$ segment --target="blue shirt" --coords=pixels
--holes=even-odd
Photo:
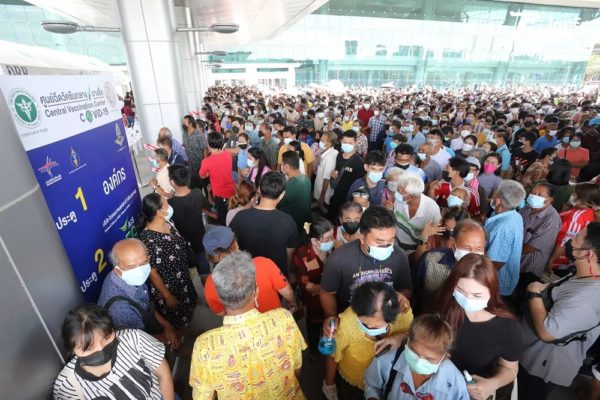
[[[112,271],[108,274],[103,283],[101,292],[97,305],[104,306],[110,298],[117,296],[123,296],[128,298],[139,304],[142,309],[150,310],[150,300],[147,285],[133,286],[129,285]],[[145,328],[142,317],[136,309],[130,304],[123,300],[116,300],[110,307],[108,312],[117,328],[120,329],[128,328],[145,330]]]
[[[520,262],[524,237],[523,230],[523,221],[521,216],[515,209],[498,214],[494,214],[485,222],[485,228],[488,238],[486,249],[487,256],[494,262],[504,263],[498,272],[500,291],[501,295],[508,296],[512,294],[518,282],[520,270]]]
[[[171,138],[172,142],[172,147],[173,151],[179,155],[184,161],[188,161],[187,156],[185,150],[181,144],[177,139],[173,138]]]
[[[415,388],[411,372],[403,352],[393,366],[397,373],[388,399],[399,400],[431,399],[440,400],[444,399],[451,400],[470,400],[464,376],[450,360],[446,359],[440,365],[438,371],[434,374],[418,388]],[[375,357],[365,373],[365,387],[364,394],[366,399],[374,398],[384,400],[384,392],[392,367],[395,351],[391,351],[379,358]]]
[[[380,116],[375,116],[371,117],[368,123],[368,127],[372,128],[371,129],[371,133],[369,139],[368,137],[368,141],[372,142],[376,142],[378,134],[381,132],[384,127],[385,123],[387,119],[386,118],[383,114],[378,115]]]
[[[508,171],[510,167],[511,155],[511,154],[506,144],[505,144],[497,149],[497,153],[500,154],[501,158],[501,171]]]
[[[259,136],[259,132],[255,130],[247,130],[244,132],[248,135],[249,141],[251,146],[256,147],[261,143],[261,139]]]
[[[455,155],[454,149],[453,151],[451,148],[444,146],[443,145],[443,149],[447,152],[453,157],[455,157],[456,153]]]
[[[407,138],[407,143],[411,145],[414,149],[416,153],[417,151],[418,153],[420,145],[426,142],[426,138],[425,137],[421,132],[416,132],[418,133]]]
[[[248,158],[248,148],[244,149],[240,148],[238,153],[237,156],[237,165],[238,171],[243,169],[248,168],[247,162]]]
[[[539,154],[541,154],[544,149],[556,146],[559,142],[556,136],[553,136],[551,141],[548,141],[547,137],[551,137],[549,136],[551,135],[547,134],[546,135],[541,137],[536,140],[533,146],[534,150]]]
[[[383,193],[385,189],[385,180],[383,179],[377,183],[377,185],[370,189],[368,189],[370,194],[369,198],[370,202],[370,205],[381,205],[382,201]],[[352,201],[352,193],[357,190],[362,188],[367,189],[366,180],[366,176],[363,178],[357,179],[351,186],[347,194],[347,201]]]

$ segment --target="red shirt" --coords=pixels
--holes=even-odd
[[[438,196],[436,202],[441,207],[448,207],[447,203],[447,199],[452,191],[450,182],[441,182],[440,187],[435,191],[435,195]],[[469,194],[469,203],[468,210],[471,215],[475,215],[479,214],[480,200],[478,192],[474,189],[465,186],[464,189],[466,189]]]
[[[560,213],[562,224],[555,243],[556,246],[564,247],[567,242],[572,239],[583,229],[590,223],[594,221],[594,210],[574,208]],[[569,261],[564,252],[554,261],[554,267],[569,264]]]
[[[322,308],[319,295],[310,293],[306,289],[307,285],[320,284],[324,264],[315,253],[309,241],[309,244],[299,247],[296,252],[293,259],[294,265],[296,266],[299,279],[299,283],[302,290],[302,301],[306,308],[307,314],[307,319],[311,322],[321,322],[324,318],[324,312]]]
[[[364,122],[365,126],[367,126],[370,118],[374,116],[374,110],[371,109],[367,110],[363,108],[361,108],[358,112],[358,119],[359,119]]]
[[[278,291],[286,287],[288,282],[275,263],[269,259],[264,257],[255,257],[253,261],[256,273],[256,282],[258,289],[258,294],[257,298],[258,306],[258,310],[262,313],[281,307]],[[211,274],[205,284],[204,294],[207,303],[210,309],[217,314],[224,312],[225,309],[219,298]]]
[[[209,177],[210,183],[212,189],[213,195],[225,199],[232,197],[235,193],[235,184],[232,173],[232,157],[230,153],[226,151],[221,151],[220,153],[211,155],[202,161],[199,174],[201,178]]]

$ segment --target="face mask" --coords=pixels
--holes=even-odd
[[[578,148],[581,144],[581,142],[579,141],[572,141],[570,144],[571,147],[574,148]]]
[[[167,212],[167,214],[164,218],[166,219],[164,220],[170,221],[172,217],[174,212],[173,208],[169,205]]]
[[[342,143],[341,146],[341,150],[345,153],[349,153],[353,151],[354,149],[354,145],[346,143]]]
[[[527,198],[527,205],[534,209],[540,209],[544,207],[545,200],[544,197],[538,196],[534,194],[530,194]]]
[[[98,351],[83,357],[78,357],[77,362],[77,366],[82,367],[95,367],[104,365],[115,358],[119,342],[115,336],[115,339],[101,350]]]
[[[422,132],[425,136],[427,134],[431,131],[428,129],[423,129]]]
[[[284,138],[283,141],[284,139],[284,144],[287,145],[288,145],[294,140],[291,138]]]
[[[572,262],[574,262],[579,259],[585,259],[588,257],[586,256],[580,257],[576,257],[573,252],[574,250],[571,239],[565,245],[565,256]],[[580,249],[583,250],[588,250],[586,249]]]
[[[473,180],[474,178],[474,174],[471,172],[469,172],[467,176],[463,179],[467,182],[469,182]]]
[[[404,133],[408,133],[412,132],[412,128],[408,126],[402,126],[400,130]]]
[[[250,169],[251,168],[255,166],[255,161],[252,161],[249,157],[247,160],[247,165]]]
[[[420,160],[423,161],[427,158],[427,154],[425,153],[419,153],[417,154]]]
[[[343,224],[342,222],[342,227],[345,232],[351,235],[355,234],[358,231],[359,227],[359,222],[344,222]]]
[[[436,373],[439,367],[443,360],[443,356],[439,363],[434,364],[425,359],[421,358],[413,351],[407,345],[405,348],[403,353],[409,367],[412,371],[418,374],[425,375],[430,375]]]
[[[321,150],[325,150],[326,148],[325,144],[323,143],[325,142],[320,141],[319,143],[319,147]]]
[[[118,269],[122,272],[121,280],[122,278],[128,285],[133,286],[139,286],[145,283],[151,271],[151,266],[147,263],[134,268],[129,270],[123,270],[117,266],[114,267]]]
[[[466,152],[473,150],[474,146],[470,144],[463,144],[462,150]]]
[[[463,205],[464,201],[460,198],[454,195],[449,195],[447,199],[447,200],[448,207],[460,207]]]
[[[563,143],[568,144],[570,141],[570,137],[563,137],[562,140]]]
[[[429,138],[428,137],[427,141],[434,146],[437,144],[437,139]]]
[[[379,110],[375,110],[374,112],[374,116],[379,116],[380,115],[380,111]]]
[[[188,127],[187,126],[182,124],[182,128],[186,133],[188,129]]]
[[[398,182],[394,181],[388,181],[387,184],[387,188],[392,192],[397,192],[398,184]]]
[[[442,171],[442,179],[447,182],[451,181],[451,179],[449,175],[449,172],[447,171]]]
[[[557,131],[555,130],[551,130],[547,133],[551,136],[555,136],[557,133]]]
[[[383,172],[369,172],[368,175],[369,180],[374,183],[378,183],[383,177]]]
[[[159,162],[157,160],[153,159],[151,161],[151,166],[154,168],[159,168]]]
[[[243,150],[245,150],[248,146],[248,144],[246,143],[238,143],[238,147]]]
[[[360,128],[357,126],[353,126],[352,129],[353,131],[358,132],[359,132]]]
[[[368,110],[370,108],[370,104],[366,103],[364,104],[364,108]]]
[[[332,250],[334,246],[334,242],[332,241],[328,242],[324,242],[326,243],[320,242],[319,243],[319,249],[323,252],[328,252]]]
[[[517,108],[511,108],[511,112],[515,114],[518,113],[519,109]]]
[[[366,327],[357,317],[357,321],[360,328],[365,334],[371,337],[375,337],[387,333],[387,329],[388,327],[387,325],[381,328],[377,328],[373,329]]]
[[[437,125],[438,124],[438,120],[436,119],[431,119],[431,122],[433,126]]]
[[[470,135],[470,131],[466,130],[462,130],[461,133],[461,137],[464,138]]]
[[[456,290],[453,292],[453,296],[458,304],[463,308],[465,312],[475,312],[480,311],[486,308],[489,302],[489,298],[481,299],[472,299],[468,298]]]
[[[490,135],[488,134],[492,131],[490,129],[486,128],[482,130],[482,132],[487,135]]]
[[[393,251],[393,244],[386,247],[379,247],[369,246],[369,255],[373,258],[380,261],[384,261],[390,257]]]
[[[409,109],[402,109],[402,113],[403,115],[407,115],[410,111]]]
[[[394,196],[396,201],[401,203],[405,203],[404,196],[398,192],[396,191]]]
[[[495,165],[487,162],[484,162],[484,173],[488,174],[492,174],[493,173],[498,169],[499,165]]]

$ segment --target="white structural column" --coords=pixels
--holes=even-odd
[[[180,58],[177,39],[173,0],[115,0],[133,86],[137,114],[145,143],[154,143],[160,128],[164,126],[170,128],[176,138],[181,140],[181,118],[188,112],[185,102],[185,97],[182,92],[183,87],[179,62]]]
[[[201,85],[199,73],[199,69],[196,52],[199,51],[198,47],[195,41],[195,32],[182,32],[177,34],[180,43],[181,65],[183,73],[182,77],[183,89],[187,102],[188,111],[200,111],[201,98],[200,89]],[[179,7],[178,5],[175,9],[177,23],[179,27],[190,28],[194,26],[193,23],[191,9],[187,6]]]

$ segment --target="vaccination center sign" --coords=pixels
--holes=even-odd
[[[115,241],[135,235],[134,221],[140,210],[140,196],[120,111],[121,106],[116,94],[112,77],[101,75],[73,75],[69,76],[12,76],[0,77],[0,88],[11,113],[13,121],[28,157],[74,272],[86,301],[95,302],[99,295],[103,279],[110,270],[108,255]]]

